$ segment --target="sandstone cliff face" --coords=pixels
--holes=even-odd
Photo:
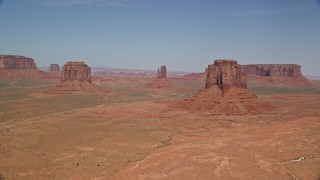
[[[74,61],[70,61],[66,63],[65,63],[62,69],[61,76],[61,82],[57,84],[56,83],[56,87],[50,88],[47,93],[56,94],[64,94],[83,93],[101,93],[105,94],[106,93],[110,93],[110,91],[105,90],[91,82],[91,69],[88,65],[83,62]]]
[[[37,69],[36,65],[33,59],[24,56],[8,55],[0,55],[0,79],[6,80],[10,80],[15,81],[15,80],[32,79],[41,79],[46,77],[45,73]]]
[[[60,68],[58,64],[51,64],[50,67],[50,72],[55,72],[60,71]]]
[[[191,98],[185,99],[183,103],[179,103],[178,107],[184,108],[198,112],[204,111],[208,113],[217,115],[222,114],[251,114],[262,113],[267,110],[272,110],[272,106],[266,103],[259,101],[254,93],[250,92],[247,88],[247,78],[245,74],[241,72],[241,67],[236,61],[232,60],[223,60],[219,59],[215,60],[214,64],[208,66],[208,70],[206,84],[205,88]]]
[[[249,75],[268,76],[274,77],[283,76],[287,77],[298,78],[303,77],[302,73],[301,72],[301,66],[300,66],[296,64],[252,64],[248,65],[242,65],[242,71],[247,74]]]
[[[24,56],[8,55],[0,55],[0,69],[37,69],[36,65],[33,59]]]
[[[236,62],[238,61],[230,60],[224,60],[218,59],[216,60],[215,60],[214,64],[208,65],[207,78],[205,87],[208,88],[215,85],[221,90],[225,91],[232,87],[243,88],[247,88],[247,79],[246,75],[241,72],[241,66]]]
[[[66,63],[65,63],[62,69],[61,76],[61,82],[77,80],[80,81],[86,81],[91,82],[91,69],[88,65],[83,62],[74,61],[70,61]]]
[[[167,77],[166,73],[167,74],[166,66],[160,66],[162,67],[158,68],[158,74],[157,78],[166,78]]]

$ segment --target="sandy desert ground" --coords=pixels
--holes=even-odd
[[[184,80],[172,79],[174,86],[165,88],[149,88],[145,86],[152,79],[148,78],[111,77],[94,78],[94,83],[113,93],[99,94],[54,94],[46,93],[49,88],[54,86],[55,82],[43,80],[33,80],[12,82],[0,81],[0,179],[316,179],[320,179],[320,90],[289,87],[248,87],[258,94],[258,98],[273,105],[275,109],[262,114],[246,115],[213,115],[188,111],[184,109],[175,108],[174,104],[197,93],[204,86],[203,82],[195,80]]]

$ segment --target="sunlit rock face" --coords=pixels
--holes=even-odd
[[[245,74],[241,72],[241,65],[238,64],[237,61],[233,60],[225,59],[218,59],[212,64],[208,65],[207,75],[206,86],[204,87],[209,88],[215,85],[221,90],[225,91],[231,88],[232,87],[243,88],[247,88],[247,78]]]
[[[23,56],[9,55],[0,55],[0,69],[37,69],[36,65],[33,59],[28,57]]]
[[[77,80],[80,81],[86,81],[91,82],[91,69],[88,65],[83,62],[79,61],[70,61],[66,63],[65,63],[62,69],[61,76],[61,82]]]
[[[286,77],[299,78],[303,77],[302,73],[301,72],[301,66],[300,66],[296,64],[250,64],[248,65],[242,65],[242,72],[246,73],[248,75],[268,76],[273,77]]]

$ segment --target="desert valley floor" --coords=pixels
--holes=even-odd
[[[274,87],[256,87],[249,84],[250,90],[256,93],[259,99],[273,105],[274,109],[261,114],[234,115],[202,113],[181,108],[177,105],[185,99],[192,96],[204,87],[203,81],[172,79],[172,86],[164,88],[151,88],[145,86],[152,78],[128,77],[100,77],[93,79],[93,82],[109,92],[90,94],[83,93],[67,94],[52,94],[47,90],[55,85],[55,80],[0,81],[0,179],[316,179],[320,179],[320,90],[315,89],[286,86]]]

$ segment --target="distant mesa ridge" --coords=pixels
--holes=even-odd
[[[296,64],[249,64],[247,65],[242,65],[242,71],[247,74],[249,75],[266,76],[275,77],[279,76],[283,76],[297,78],[306,78],[302,75],[301,70],[301,66]]]
[[[28,57],[23,56],[11,55],[0,55],[0,69],[37,69],[36,65],[33,59]]]
[[[34,60],[31,58],[25,56],[13,55],[0,55],[0,79],[7,80],[12,80],[12,81],[24,79],[41,79],[46,77],[45,73],[37,69],[37,67]]]

